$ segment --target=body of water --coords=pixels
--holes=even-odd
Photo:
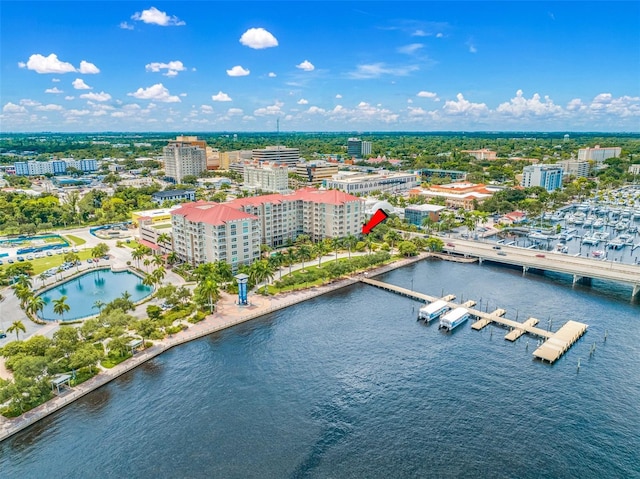
[[[39,316],[46,320],[69,320],[88,317],[99,313],[98,309],[94,306],[97,300],[107,304],[127,291],[131,294],[131,301],[136,302],[151,294],[152,288],[142,284],[142,278],[128,271],[120,272],[113,272],[107,268],[86,273],[41,294],[41,296],[45,302],[45,307]],[[62,295],[67,296],[67,303],[70,307],[70,311],[62,316],[53,312],[53,300],[59,299]]]
[[[419,303],[361,283],[174,349],[91,394],[0,445],[0,472],[5,478],[75,477],[339,478],[493,477],[504,478],[640,478],[640,306],[629,302],[629,289],[594,281],[592,287],[572,286],[569,277],[524,275],[520,271],[486,265],[424,261],[380,277],[386,281],[434,295],[453,293],[460,298],[482,300],[483,308],[505,307],[508,317],[553,319],[553,330],[569,318],[590,324],[589,331],[562,359],[552,366],[531,360],[536,340],[525,336],[513,344],[502,338],[507,331],[491,326],[480,332],[472,331],[469,322],[448,334],[416,320]]]

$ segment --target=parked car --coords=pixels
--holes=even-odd
[[[72,248],[72,252],[74,253],[78,253],[80,251],[76,248]]]
[[[7,336],[5,332],[3,331],[5,330],[0,330],[0,339],[6,338]]]
[[[493,246],[493,249],[498,250],[502,249],[501,248],[501,246],[497,245]]]
[[[13,264],[14,262],[15,261],[11,258],[9,258],[8,261],[9,264]]]
[[[90,258],[85,261],[88,261],[86,262],[90,264],[94,261]]]
[[[51,256],[54,254],[50,251],[47,251],[46,254],[47,256]]]
[[[506,253],[502,251],[499,251],[497,254],[501,256],[506,256]]]
[[[455,246],[455,244],[449,242],[448,244],[447,242],[447,247],[449,247],[454,248]]]
[[[536,254],[535,256],[539,258],[545,258],[545,255],[543,254]]]
[[[17,260],[21,262],[25,261],[24,257],[20,256],[19,257],[18,255]]]
[[[0,265],[3,265],[4,264],[2,260],[0,260]]]

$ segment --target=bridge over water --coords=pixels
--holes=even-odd
[[[522,267],[524,273],[530,269],[534,269],[572,275],[574,283],[579,282],[588,282],[592,279],[598,279],[632,285],[632,298],[640,294],[640,265],[633,265],[599,260],[553,252],[544,252],[511,246],[500,245],[500,249],[495,249],[495,243],[486,243],[455,238],[443,239],[445,242],[444,251],[453,254],[478,258],[481,263],[485,260]]]

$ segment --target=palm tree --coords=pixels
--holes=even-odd
[[[338,258],[338,252],[340,248],[342,245],[342,241],[338,238],[332,238],[331,240],[331,244],[332,248],[335,252],[335,261],[337,264]]]
[[[272,265],[266,260],[260,260],[253,263],[250,268],[249,275],[252,282],[256,285],[264,281],[264,292],[266,295],[268,284],[273,278],[274,274]]]
[[[101,314],[102,308],[106,306],[106,303],[100,300],[96,300],[93,305],[92,307],[98,309]]]
[[[23,309],[27,303],[33,298],[33,294],[31,290],[23,286],[19,286],[14,289],[14,293],[16,297],[20,300],[20,304]]]
[[[147,273],[144,277],[142,281],[142,283],[143,285],[152,287],[155,283],[155,277],[153,274],[149,273]]]
[[[178,257],[176,252],[174,250],[167,255],[167,263],[171,265],[175,264],[178,261]]]
[[[41,273],[38,277],[41,281],[42,283],[42,285],[43,287],[47,278],[47,276],[43,273]]]
[[[37,316],[38,312],[43,310],[45,306],[45,302],[42,297],[38,296],[31,298],[28,303],[26,309],[27,312]]]
[[[64,313],[70,311],[70,306],[66,302],[68,296],[64,295],[59,298],[53,300],[53,312],[56,314],[61,316],[64,321]]]
[[[219,289],[217,283],[213,277],[207,277],[199,284],[197,288],[199,293],[203,295],[209,299],[208,304],[210,308],[210,314],[212,314],[214,305],[217,300],[219,296]]]
[[[292,273],[292,266],[295,261],[297,257],[296,251],[292,248],[288,248],[285,255],[289,268],[289,275],[293,274]]]
[[[152,276],[154,280],[154,284],[160,284],[166,275],[166,271],[163,266],[159,266],[152,274]]]
[[[369,254],[370,256],[373,248],[374,241],[371,235],[367,235],[364,239],[365,244],[369,251]]]
[[[156,240],[157,244],[161,246],[161,247],[171,243],[172,240],[170,235],[167,233],[161,233],[157,238]]]
[[[143,262],[144,265],[147,272],[148,274],[149,268],[148,268],[152,261],[150,258],[145,258]]]
[[[357,239],[356,237],[352,235],[348,235],[345,239],[344,237],[343,243],[348,249],[348,255],[350,261],[351,255],[351,250],[357,243]]]
[[[391,230],[385,235],[384,240],[390,244],[391,248],[391,250],[393,250],[395,242],[401,239],[401,235],[395,230]],[[426,217],[425,220],[427,219]]]
[[[97,258],[99,258],[106,255],[108,252],[110,248],[109,247],[106,243],[98,243],[93,249],[92,247],[91,253],[92,257]]]
[[[13,286],[14,290],[20,287],[28,289],[32,289],[32,282],[30,277],[26,275],[22,274],[21,274],[16,281]]]
[[[139,262],[142,257],[144,257],[144,253],[142,249],[138,248],[136,248],[132,250],[131,255],[132,259],[136,261],[138,269],[140,269],[140,267]]]
[[[13,322],[11,326],[6,331],[10,333],[15,332],[16,334],[16,340],[19,340],[19,332],[21,331],[26,334],[26,329],[22,321],[18,320]]]
[[[300,244],[297,249],[297,255],[300,260],[302,260],[302,270],[304,273],[305,260],[310,260],[312,256],[311,249],[308,244]]]
[[[318,259],[318,267],[320,267],[322,258],[325,254],[329,252],[328,247],[326,243],[321,241],[317,243],[313,246],[312,251],[314,255],[317,255]]]
[[[274,269],[277,268],[279,269],[279,279],[282,279],[282,270],[281,266],[285,263],[286,260],[284,255],[281,251],[277,251],[277,252],[270,256],[268,260]]]
[[[160,267],[164,265],[164,261],[162,256],[160,255],[155,255],[152,261],[154,265]]]

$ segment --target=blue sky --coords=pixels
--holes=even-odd
[[[524,131],[640,131],[640,2],[429,2],[425,1],[221,2],[49,2],[1,1],[0,40],[0,131],[274,131],[279,118],[282,131],[476,131],[499,130]]]

